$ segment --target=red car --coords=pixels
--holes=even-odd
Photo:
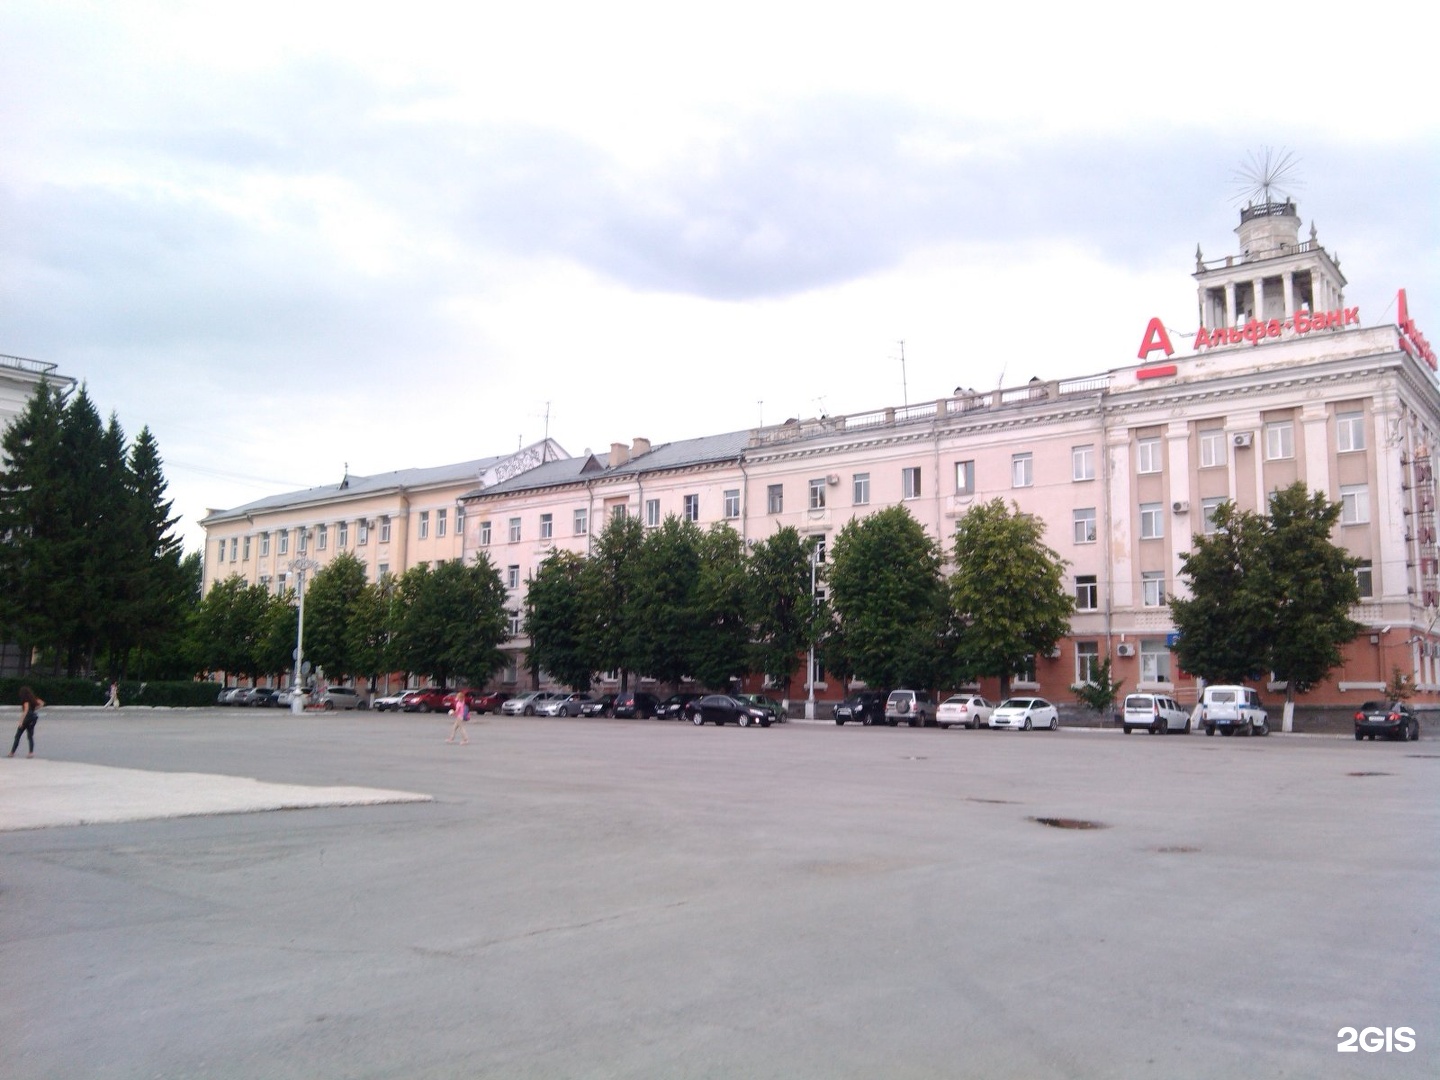
[[[446,695],[443,705],[446,711],[453,709],[457,697],[464,696],[472,714],[481,714],[498,710],[500,704],[512,695],[502,692],[487,693],[476,688],[465,688]]]
[[[428,688],[410,692],[406,695],[402,707],[405,712],[443,712],[449,709],[449,695],[445,690],[437,688]]]

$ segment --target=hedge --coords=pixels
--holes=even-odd
[[[49,706],[75,705],[100,706],[108,699],[108,681],[39,676],[28,676],[24,678],[10,677],[0,678],[0,705],[19,705],[19,688],[26,684]],[[119,695],[121,706],[201,707],[213,705],[221,685],[211,682],[177,681],[157,681],[143,682],[126,680],[119,684]]]

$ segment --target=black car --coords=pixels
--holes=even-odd
[[[580,709],[580,716],[605,716],[609,715],[617,700],[617,695],[613,693],[607,693],[582,703]]]
[[[885,724],[885,704],[888,696],[886,691],[862,691],[851,694],[834,707],[834,723],[842,726],[847,722],[858,722],[866,725]]]
[[[660,701],[655,695],[645,692],[632,692],[619,694],[613,703],[612,715],[619,718],[649,718],[655,716],[660,705]]]
[[[774,715],[769,708],[738,699],[729,695],[716,694],[703,696],[695,696],[683,706],[683,715],[698,726],[710,721],[718,726],[732,722],[744,727],[756,722],[763,727],[770,727]]]
[[[657,719],[676,720],[683,719],[685,714],[685,706],[703,696],[698,693],[675,693],[660,703],[654,714]]]
[[[1418,718],[1408,705],[1403,702],[1372,701],[1364,703],[1354,716],[1355,730],[1355,739],[1359,741],[1367,737],[1373,740],[1379,735],[1403,741],[1415,741],[1419,739],[1419,727]]]
[[[246,704],[252,707],[276,707],[278,703],[278,690],[274,688],[257,688],[252,691],[248,698]]]

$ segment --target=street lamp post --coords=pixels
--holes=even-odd
[[[820,548],[818,544],[812,544],[810,553],[811,587],[810,591],[812,608],[810,624],[809,645],[807,652],[807,670],[806,674],[807,696],[805,707],[805,720],[815,720],[814,671],[815,662],[814,619],[817,569],[820,555]]]
[[[291,713],[300,713],[303,709],[301,690],[303,651],[305,576],[306,570],[319,569],[320,563],[305,556],[301,556],[289,562],[288,567],[296,576],[298,603],[297,640],[294,656],[294,668],[292,683]]]

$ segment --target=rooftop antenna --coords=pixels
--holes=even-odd
[[[819,415],[823,420],[828,414],[828,410],[825,403],[825,398],[822,396],[818,396],[813,399],[819,410]]]
[[[908,409],[908,381],[906,371],[904,348],[904,340],[899,340],[900,354],[899,358],[902,369],[902,387],[903,403]]]
[[[1266,146],[1257,151],[1250,151],[1234,175],[1236,203],[1245,202],[1250,205],[1270,205],[1278,200],[1289,201],[1294,191],[1304,186],[1297,176],[1300,159],[1291,150],[1284,148],[1277,149]]]
[[[763,417],[763,399],[758,399],[756,403],[757,405],[759,422],[758,426],[763,428],[764,424]]]

